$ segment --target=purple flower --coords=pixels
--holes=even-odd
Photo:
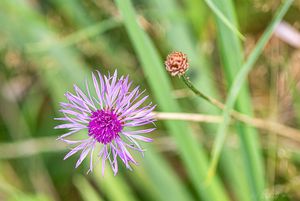
[[[115,175],[118,171],[118,164],[117,159],[120,158],[127,168],[131,169],[130,163],[137,164],[128,149],[132,149],[138,151],[143,155],[144,150],[140,146],[138,141],[151,142],[152,139],[139,135],[149,133],[156,128],[149,128],[145,129],[140,127],[154,122],[152,111],[156,107],[150,104],[142,106],[148,96],[141,97],[144,91],[140,92],[138,86],[131,91],[129,89],[132,83],[128,80],[128,76],[117,78],[117,70],[113,76],[103,76],[98,72],[96,77],[92,72],[93,86],[93,90],[90,90],[86,81],[86,94],[78,87],[74,85],[75,94],[68,92],[65,95],[68,101],[67,103],[60,103],[62,109],[60,110],[65,116],[61,118],[56,118],[56,120],[61,120],[66,122],[54,128],[59,129],[68,129],[68,132],[57,138],[75,147],[63,158],[66,159],[78,152],[82,152],[76,164],[76,168],[80,165],[85,158],[90,154],[90,165],[88,172],[93,170],[93,160],[94,152],[97,152],[96,156],[102,161],[102,174],[104,174],[105,164],[107,159]],[[65,139],[75,134],[79,135],[76,140]],[[83,130],[85,135],[77,133]]]

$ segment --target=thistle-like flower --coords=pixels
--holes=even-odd
[[[57,129],[68,129],[68,132],[57,138],[71,145],[76,145],[71,150],[63,159],[66,159],[78,152],[82,152],[75,166],[77,168],[88,155],[90,155],[90,163],[88,172],[93,170],[93,160],[95,151],[97,156],[102,162],[102,174],[104,174],[105,166],[107,159],[115,175],[118,171],[118,164],[117,159],[120,158],[127,168],[131,169],[130,163],[137,164],[133,157],[129,151],[131,149],[138,151],[143,155],[144,151],[137,141],[151,142],[153,139],[140,135],[149,133],[156,128],[141,128],[141,127],[154,122],[153,114],[151,113],[155,107],[150,103],[145,106],[142,106],[148,96],[141,97],[144,92],[139,92],[139,86],[135,87],[132,91],[128,91],[132,84],[127,77],[129,76],[117,78],[117,70],[114,75],[102,76],[98,71],[96,75],[92,72],[93,90],[90,90],[86,81],[86,94],[78,87],[74,85],[75,94],[68,92],[65,95],[68,101],[65,103],[60,103],[62,109],[60,111],[65,117],[55,119],[65,121],[65,123],[55,127]],[[72,140],[65,138],[77,134],[80,139]],[[78,132],[84,130],[84,136],[80,135]]]
[[[189,66],[188,59],[187,60],[187,55],[181,52],[178,52],[177,51],[170,53],[167,57],[165,63],[166,69],[172,76],[176,76],[176,75],[180,76],[184,74],[187,70]]]

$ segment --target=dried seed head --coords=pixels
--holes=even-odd
[[[188,59],[187,60],[187,55],[181,52],[179,52],[176,51],[171,53],[167,56],[165,63],[166,69],[172,76],[180,75],[178,76],[184,75],[187,70],[189,66]]]

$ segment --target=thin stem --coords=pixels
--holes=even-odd
[[[185,74],[181,76],[181,77],[183,81],[189,89],[191,89],[196,95],[201,97],[202,98],[206,100],[217,107],[223,110],[225,106],[224,105],[224,104],[215,99],[208,96],[207,96],[201,92],[196,88]]]
[[[289,138],[291,140],[295,141],[300,142],[300,131],[296,129],[279,123],[261,119],[257,118],[250,117],[246,115],[233,111],[233,115],[235,116],[235,119],[239,121],[254,127],[268,131],[272,133],[275,133],[280,136],[283,137]],[[222,116],[214,115],[208,115],[189,113],[173,113],[157,112],[153,112],[154,115],[156,119],[161,120],[181,120],[197,122],[214,123],[219,123],[223,121],[223,120]]]
[[[235,110],[230,111],[230,116],[239,121],[257,128],[259,128],[273,132],[281,135],[282,136],[288,137],[299,140],[299,132],[298,130],[281,124],[276,122],[268,121],[261,119],[248,116]],[[213,98],[209,97],[205,95],[196,88],[184,74],[181,78],[189,89],[190,89],[198,96],[206,100],[217,107],[222,110],[224,110],[225,106],[224,104]]]

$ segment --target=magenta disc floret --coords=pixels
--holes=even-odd
[[[91,136],[99,142],[103,144],[105,144],[109,143],[115,139],[119,136],[119,132],[123,129],[122,124],[120,120],[118,120],[118,116],[111,110],[99,110],[92,112],[91,118],[89,123],[88,126],[88,135]]]

